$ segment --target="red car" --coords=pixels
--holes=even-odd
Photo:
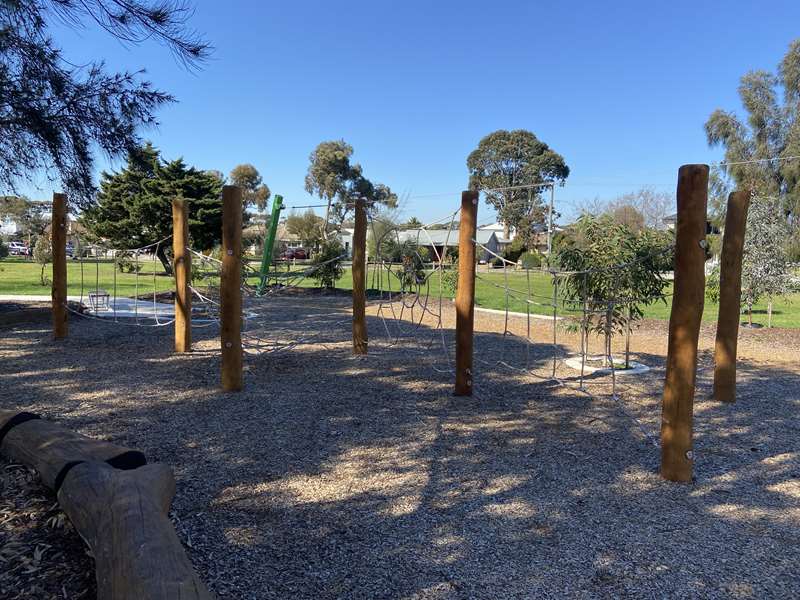
[[[285,260],[291,260],[295,259],[302,260],[307,258],[307,252],[302,248],[288,248],[282,253],[281,258]]]

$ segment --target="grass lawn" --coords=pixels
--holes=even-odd
[[[84,295],[97,286],[112,293],[115,277],[119,296],[133,296],[138,291],[139,295],[173,289],[173,278],[164,274],[160,263],[144,259],[139,277],[132,274],[115,272],[112,261],[91,262],[85,261],[83,267]],[[0,260],[0,294],[45,295],[50,294],[50,286],[41,286],[39,276],[41,267],[30,260],[18,258]],[[504,273],[499,270],[495,272],[479,272],[476,284],[476,305],[485,308],[504,310],[506,301],[506,282]],[[800,294],[795,294],[774,301],[773,310],[773,327],[800,328]],[[525,273],[509,272],[507,285],[510,289],[519,291],[508,295],[508,310],[525,313],[529,281]],[[530,275],[530,292],[533,301],[546,305],[551,302],[553,291],[551,279],[547,274],[532,271]],[[81,295],[81,262],[68,260],[68,295]],[[645,308],[646,318],[668,319],[670,312],[669,298],[668,303],[658,302]],[[766,302],[756,305],[753,318],[754,322],[765,325],[767,320]],[[703,321],[714,321],[717,316],[718,306],[706,300]],[[352,272],[347,268],[336,286],[342,289],[352,289]],[[532,304],[529,309],[535,314],[552,314],[551,307]],[[430,293],[436,296],[439,292],[439,277],[435,274],[430,280]],[[302,279],[296,284],[312,288],[317,283],[311,279]],[[368,288],[373,287],[374,273],[370,266],[368,277]],[[49,282],[51,271],[49,266],[44,270]],[[249,278],[250,284],[257,284],[257,278]],[[397,281],[393,280],[393,289],[397,289]],[[671,283],[665,293],[671,293]],[[251,263],[254,268],[258,268],[258,263]],[[299,271],[303,267],[293,267]]]
[[[67,260],[68,296],[79,296],[83,287],[84,296],[98,287],[113,294],[116,277],[116,288],[119,296],[131,296],[150,293],[174,289],[173,278],[164,274],[160,263],[147,260],[141,260],[141,270],[138,277],[131,273],[119,273],[111,260],[103,260],[95,262]],[[0,294],[27,295],[49,295],[52,276],[52,268],[49,264],[44,271],[48,285],[42,286],[40,278],[41,266],[29,259],[18,258],[0,260]]]

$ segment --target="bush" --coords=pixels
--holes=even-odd
[[[340,242],[334,239],[322,243],[319,252],[317,252],[312,262],[312,270],[310,277],[319,283],[320,287],[327,289],[334,289],[336,281],[342,277],[343,271],[342,262],[346,254],[344,248]]]
[[[510,262],[517,262],[519,258],[527,249],[521,236],[517,236],[508,246],[503,253],[503,257]]]
[[[457,290],[459,276],[458,275],[458,260],[456,256],[455,260],[451,260],[448,258],[442,268],[442,275],[441,284],[444,290],[454,296]]]
[[[537,269],[541,267],[543,262],[543,256],[539,253],[535,251],[529,251],[522,254],[520,262],[521,262],[522,268],[528,270]]]
[[[50,283],[45,275],[45,268],[48,263],[52,262],[52,248],[48,236],[44,235],[40,235],[37,240],[34,247],[33,256],[34,260],[41,265],[40,280],[42,286],[46,286]]]
[[[138,273],[141,271],[142,265],[137,262],[132,253],[124,252],[117,255],[117,266],[121,274],[122,273]]]
[[[0,241],[0,259],[6,258],[9,254],[9,250],[7,245],[1,240]]]
[[[504,264],[504,260],[500,257],[496,257],[491,261],[491,265],[495,268],[503,268]]]
[[[670,235],[650,230],[635,232],[626,226],[616,222],[608,215],[597,217],[585,214],[571,227],[570,232],[559,245],[557,262],[563,270],[577,272],[564,278],[560,290],[564,300],[578,306],[586,306],[591,313],[584,334],[592,331],[610,336],[630,330],[633,324],[644,316],[643,307],[658,301],[667,302],[662,293],[667,284],[662,274],[674,261]],[[626,350],[626,366],[629,361]]]
[[[716,304],[719,303],[720,293],[720,268],[718,264],[716,264],[706,278],[705,297],[711,302]]]

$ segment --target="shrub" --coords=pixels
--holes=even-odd
[[[0,259],[6,258],[9,254],[9,250],[7,245],[1,240],[0,241]]]
[[[636,232],[606,216],[596,217],[585,214],[575,224],[559,246],[557,261],[563,270],[578,272],[564,278],[561,293],[567,302],[579,306],[586,304],[591,314],[585,334],[589,331],[607,335],[607,355],[611,355],[610,336],[630,330],[632,325],[643,317],[643,307],[659,300],[666,302],[662,292],[667,284],[662,275],[663,271],[673,263],[673,251],[667,251],[671,237],[651,230]],[[626,350],[626,366],[629,361]]]
[[[387,240],[384,244],[382,258],[392,263],[398,263],[402,266],[401,270],[395,272],[403,289],[415,286],[425,281],[425,266],[430,260],[430,252],[426,247],[418,245],[415,241],[411,240],[400,242],[393,240]]]
[[[319,252],[317,252],[312,262],[310,277],[319,283],[320,287],[327,289],[334,289],[336,281],[342,277],[343,271],[342,262],[346,254],[343,246],[338,240],[334,239],[322,243]]]
[[[529,251],[522,254],[520,261],[523,269],[529,270],[536,269],[540,268],[543,262],[543,256],[539,253],[535,251]]]
[[[495,268],[503,268],[504,264],[504,260],[499,257],[495,257],[491,262],[492,266]]]
[[[716,304],[719,303],[720,295],[720,268],[717,263],[712,269],[706,278],[705,297],[711,302]]]
[[[527,249],[524,243],[522,236],[517,236],[508,246],[503,253],[503,257],[507,260],[513,262],[517,262],[519,258]]]
[[[117,265],[120,273],[140,273],[142,266],[135,258],[131,252],[123,252],[117,255]]]
[[[44,235],[40,235],[37,240],[34,247],[33,256],[34,260],[41,265],[40,280],[42,286],[47,286],[49,282],[45,275],[45,271],[46,265],[52,261],[52,248],[48,236]]]
[[[447,259],[444,265],[442,265],[442,275],[441,284],[444,290],[454,296],[457,290],[459,276],[458,275],[458,261],[457,257],[453,260]]]

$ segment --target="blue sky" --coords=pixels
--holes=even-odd
[[[191,24],[216,46],[212,60],[199,73],[186,72],[157,44],[129,47],[92,28],[77,32],[60,27],[53,30],[71,62],[104,59],[110,68],[147,69],[147,77],[158,87],[175,95],[179,102],[159,112],[159,129],[144,132],[168,158],[183,156],[191,165],[226,172],[242,161],[256,164],[273,192],[283,194],[290,206],[312,201],[302,188],[310,151],[322,140],[345,138],[370,179],[388,184],[405,198],[404,215],[430,221],[458,207],[459,191],[467,185],[466,156],[483,136],[496,129],[527,128],[564,156],[572,171],[566,187],[556,191],[557,206],[567,216],[583,199],[610,198],[646,185],[674,192],[677,168],[684,163],[718,161],[721,151],[708,149],[702,126],[714,108],[741,110],[736,93],[739,78],[747,69],[775,69],[791,40],[800,35],[800,2],[751,2],[476,2],[466,1],[276,2],[196,0],[197,9]],[[52,187],[45,182],[31,196],[48,197]]]

